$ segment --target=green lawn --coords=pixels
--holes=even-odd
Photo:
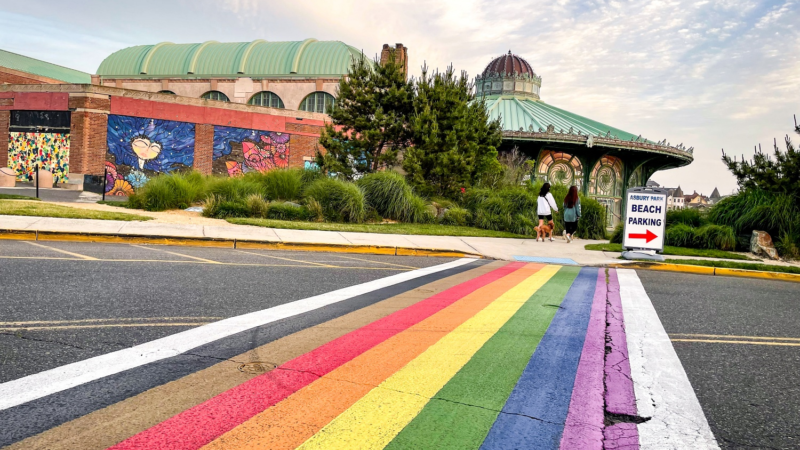
[[[9,194],[0,194],[0,200],[21,200],[40,201],[40,199],[38,198],[25,196]]]
[[[487,230],[477,228],[430,224],[409,224],[405,223],[389,224],[361,224],[291,221],[274,220],[270,219],[240,218],[225,219],[232,224],[261,226],[265,227],[283,229],[314,230],[348,232],[360,232],[390,234],[424,235],[443,236],[491,237],[512,238],[532,238],[507,232]]]
[[[737,269],[765,271],[800,274],[800,267],[792,266],[781,266],[764,264],[748,263],[743,263],[731,261],[699,260],[668,259],[664,262],[675,264],[693,265],[700,266]]]
[[[7,200],[0,200],[0,215],[39,216],[46,217],[107,220],[138,221],[142,221],[151,220],[151,217],[137,215],[124,213],[92,210],[67,207],[65,206],[33,201]]]
[[[747,256],[727,251],[710,249],[697,249],[680,247],[664,246],[663,255],[684,256],[719,258],[738,260],[755,260]],[[620,252],[624,251],[621,244],[605,243],[600,244],[589,244],[585,246],[586,250]]]

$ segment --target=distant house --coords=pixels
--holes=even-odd
[[[685,208],[685,202],[683,192],[680,186],[673,189],[669,189],[667,200],[667,210],[676,210]]]
[[[712,205],[716,203],[720,200],[722,199],[722,197],[719,192],[717,188],[715,187],[712,193],[709,198],[709,203]]]
[[[693,194],[684,196],[684,203],[686,208],[704,209],[710,206],[711,203],[709,198],[705,196],[694,191]]]

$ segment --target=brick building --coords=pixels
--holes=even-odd
[[[206,174],[235,176],[245,172],[311,165],[318,148],[318,139],[334,100],[338,83],[346,75],[353,58],[362,56],[359,50],[340,42],[321,42],[311,39],[300,42],[268,42],[261,40],[245,43],[160,44],[131,47],[114,53],[102,62],[95,76],[0,50],[0,167],[12,167],[21,181],[32,179],[36,167],[51,171],[58,183],[103,182],[109,194],[127,195],[155,174],[194,169]],[[395,60],[407,67],[407,48],[397,43]],[[380,57],[385,62],[393,49],[385,44]]]

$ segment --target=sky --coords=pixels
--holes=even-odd
[[[0,48],[94,74],[101,61],[112,52],[130,46],[162,42],[189,43],[211,40],[237,42],[256,40],[287,41],[307,39],[339,40],[363,50],[367,55],[376,56],[384,43],[408,46],[410,74],[418,75],[422,65],[443,69],[450,64],[474,77],[494,58],[510,51],[525,58],[543,79],[541,97],[547,103],[650,139],[694,147],[694,162],[686,167],[658,172],[651,178],[668,188],[680,185],[686,194],[695,191],[708,195],[716,186],[724,196],[736,190],[736,182],[721,161],[721,151],[751,158],[755,144],[770,152],[776,137],[780,146],[789,132],[800,143],[800,136],[793,133],[794,117],[800,111],[800,0],[757,1],[741,0],[568,1],[462,0],[382,0],[273,1],[253,0],[138,0],[134,2],[109,2],[105,0],[0,0]]]

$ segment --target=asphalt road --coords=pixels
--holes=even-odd
[[[727,449],[800,449],[800,284],[789,282],[642,271],[637,271],[639,276],[654,305],[693,386],[711,427],[721,447]]]
[[[90,243],[0,241],[0,383],[91,357],[139,344],[220,319],[243,314],[415,269],[444,263],[453,259],[439,258],[315,253]]]

